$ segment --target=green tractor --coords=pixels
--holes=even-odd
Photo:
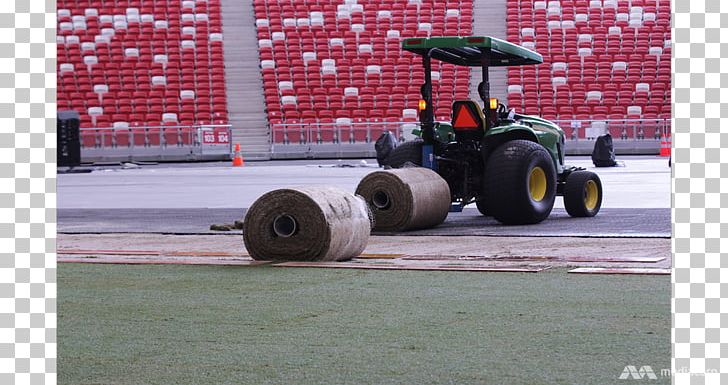
[[[419,104],[420,129],[414,131],[418,139],[400,144],[386,157],[385,165],[396,168],[413,165],[431,168],[447,181],[450,189],[454,211],[459,211],[466,205],[475,202],[481,214],[492,216],[503,224],[538,224],[550,215],[557,195],[563,196],[566,211],[573,217],[592,217],[600,210],[602,199],[602,187],[600,179],[595,173],[564,164],[565,133],[556,124],[538,117],[518,114],[490,96],[489,66],[515,66],[543,63],[543,56],[530,50],[496,38],[479,36],[457,37],[408,38],[402,42],[403,49],[422,56],[425,80],[421,88],[422,99]],[[484,107],[472,100],[455,100],[452,106],[452,122],[438,122],[434,120],[432,96],[431,59],[463,66],[481,66],[483,78],[477,89]]]

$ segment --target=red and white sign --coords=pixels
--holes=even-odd
[[[227,130],[202,130],[202,143],[205,145],[228,145],[230,142],[229,135]]]
[[[228,130],[219,130],[221,131],[216,131],[216,143],[221,144],[229,144],[230,142],[229,135],[227,131]]]

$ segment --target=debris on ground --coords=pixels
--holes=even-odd
[[[340,160],[337,164],[317,165],[312,165],[309,167],[326,168],[377,168],[380,166],[372,164],[370,164],[365,160],[363,159],[358,162],[354,163],[345,163]]]
[[[234,224],[213,224],[211,225],[210,226],[210,230],[215,231],[230,231],[236,228]]]
[[[241,220],[236,220],[231,224],[226,223],[222,224],[211,224],[209,229],[213,231],[223,231],[242,230],[243,228],[243,223],[245,223]]]

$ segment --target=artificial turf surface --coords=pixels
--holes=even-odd
[[[649,383],[670,383],[670,378],[659,375],[661,369],[670,367],[670,278],[666,276],[569,275],[561,268],[535,274],[349,270],[300,268],[60,264],[58,268],[58,381],[62,384],[554,384],[617,384],[629,382],[618,378],[626,365],[650,365],[660,378]]]

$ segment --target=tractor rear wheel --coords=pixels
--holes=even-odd
[[[556,194],[556,173],[553,161],[547,150],[539,144],[528,140],[511,140],[496,148],[487,161],[485,173],[485,186],[488,203],[488,213],[502,223],[512,225],[539,223],[548,217],[553,207]]]
[[[415,140],[409,141],[400,144],[393,150],[391,152],[384,161],[384,165],[394,168],[401,168],[408,163],[417,166],[421,166],[422,162],[422,147],[424,142],[421,140]]]
[[[602,201],[602,185],[600,179],[597,174],[589,171],[580,170],[571,173],[567,178],[564,188],[564,205],[568,214],[573,217],[593,217],[599,212]]]

